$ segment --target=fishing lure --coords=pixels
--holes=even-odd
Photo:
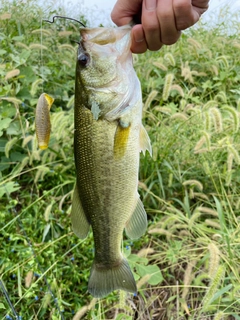
[[[50,109],[54,101],[52,97],[45,93],[42,93],[38,100],[36,111],[35,123],[36,127],[36,132],[39,148],[43,150],[47,148],[49,143],[51,127],[50,116]]]
[[[43,93],[39,98],[36,109],[36,119],[35,117],[36,132],[39,148],[43,150],[47,148],[49,143],[51,127],[50,116],[50,109],[54,101],[52,97],[45,93]],[[47,20],[43,20],[50,23],[54,23],[56,18],[61,18],[70,20],[75,21],[82,25],[84,27],[86,26],[85,25],[79,21],[75,19],[57,15],[52,18],[52,21]]]

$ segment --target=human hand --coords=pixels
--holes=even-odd
[[[208,6],[210,0],[118,0],[115,5],[111,14],[112,21],[119,26],[130,23],[136,16],[141,17],[141,24],[136,24],[132,30],[132,45],[131,49],[133,53],[143,53],[148,49],[154,51],[159,50],[164,44],[169,45],[174,43],[180,38],[181,31],[195,24],[203,13],[207,10]]]

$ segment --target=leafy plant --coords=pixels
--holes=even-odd
[[[73,108],[76,46],[71,40],[78,39],[78,28],[72,22],[64,21],[51,25],[40,21],[57,13],[51,10],[51,2],[42,9],[33,0],[11,3],[5,0],[0,5],[0,222],[0,283],[10,299],[13,309],[3,297],[0,304],[0,319],[9,319],[18,316],[28,319],[68,319],[74,315],[74,319],[186,319],[238,319],[240,306],[239,283],[239,218],[240,214],[239,187],[240,146],[239,141],[240,84],[239,41],[236,33],[230,34],[227,26],[222,24],[207,30],[204,25],[184,33],[176,45],[162,48],[160,52],[148,52],[143,55],[134,55],[135,68],[142,84],[144,107],[143,121],[150,135],[153,149],[153,159],[141,156],[139,190],[148,214],[149,226],[147,234],[133,243],[124,237],[123,247],[137,282],[138,294],[133,296],[124,292],[114,293],[102,300],[92,299],[87,292],[87,283],[93,255],[93,235],[81,242],[72,233],[69,216],[72,192],[75,181],[75,171],[73,159]],[[49,148],[43,151],[37,148],[34,121],[34,113],[37,100],[43,90],[55,98],[51,113],[52,130]],[[239,19],[231,18],[231,30],[239,30]]]

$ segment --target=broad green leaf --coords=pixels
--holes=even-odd
[[[149,284],[153,285],[157,285],[159,283],[163,280],[163,277],[161,272],[158,266],[154,265],[149,265],[145,266],[145,265],[138,264],[137,266],[136,264],[136,269],[138,273],[141,277],[144,277],[146,275],[151,275],[151,278],[148,280]]]
[[[11,123],[12,119],[8,118],[2,119],[0,117],[0,138],[3,134],[3,130],[7,128],[8,128],[9,124]]]
[[[148,274],[149,274],[148,270],[146,268],[147,266],[140,264],[136,264],[135,268],[136,268],[137,273],[142,277],[143,277]]]
[[[10,118],[15,116],[16,112],[16,108],[13,106],[11,105],[6,108],[3,108],[3,112],[2,110],[1,115],[3,118]]]
[[[23,61],[26,61],[29,57],[31,55],[31,51],[29,50],[23,50],[20,55],[20,59]]]
[[[4,183],[0,185],[0,198],[5,194],[6,194],[10,195],[11,193],[16,191],[20,189],[20,186],[16,183],[12,181],[9,182],[5,183]]]
[[[124,255],[127,259],[131,253],[131,247],[130,246],[126,246],[125,248],[124,246],[123,252],[124,250]]]
[[[7,129],[7,134],[10,135],[17,135],[21,134],[21,127],[19,121],[15,120],[17,121],[13,121],[9,126]]]
[[[139,257],[138,255],[134,254],[130,254],[128,258],[128,260],[134,263],[148,264],[146,263],[148,263],[148,259],[143,257]]]
[[[37,78],[31,67],[23,65],[21,65],[20,67],[19,65],[20,74],[24,75],[25,76],[24,81],[24,82],[32,84],[30,83],[34,82]],[[29,88],[27,86],[23,86],[21,90],[27,92],[25,91],[29,92]],[[18,96],[20,97],[19,93]]]
[[[154,265],[150,266],[148,266],[149,268],[148,267],[149,274],[152,274],[150,279],[148,281],[149,284],[154,286],[157,285],[163,281],[163,277],[161,271],[158,266]]]
[[[25,35],[20,35],[22,36],[14,36],[12,39],[12,40],[21,42],[22,41],[23,41],[25,37],[23,36]]]
[[[10,163],[9,159],[8,159],[4,156],[5,157],[1,157],[0,160],[0,172],[10,167]],[[1,147],[0,150],[1,152]]]
[[[10,158],[12,162],[21,162],[26,156],[27,155],[22,153],[15,151],[10,154]]]
[[[0,309],[6,309],[6,308],[3,303],[0,303]]]
[[[0,49],[0,55],[3,55],[7,53],[7,51],[3,49]]]

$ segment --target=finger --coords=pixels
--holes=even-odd
[[[130,0],[132,1],[126,0],[118,0],[115,5],[111,13],[111,18],[114,23],[118,26],[126,25],[127,24],[133,20],[134,15],[137,15],[141,10],[142,4],[142,0]]]
[[[175,18],[172,3],[173,0],[159,0],[158,3],[157,10],[157,14],[160,26],[161,37],[161,41],[163,44],[170,45],[174,43],[179,39],[181,32],[177,30],[175,22]]]
[[[134,53],[143,53],[147,51],[147,44],[145,39],[144,32],[142,26],[142,25],[138,24],[140,25],[135,25],[132,29],[132,40],[131,51]]]
[[[193,1],[189,0],[173,0],[173,8],[175,17],[176,27],[179,30],[183,30],[195,24],[199,19],[202,13],[206,11],[208,7],[208,2],[210,1],[202,0],[197,0]]]
[[[157,8],[157,0],[143,0],[142,15],[142,24],[146,41],[147,43],[148,48],[153,51],[159,50],[162,46],[160,28],[159,22],[158,20],[156,6]]]
[[[195,11],[196,11],[201,15],[207,10],[209,6],[209,1],[211,0],[192,0],[192,4]]]

